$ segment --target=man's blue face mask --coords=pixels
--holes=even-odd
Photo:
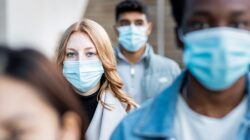
[[[246,30],[224,27],[214,28],[201,30],[188,33],[183,36],[183,40],[185,48],[184,52],[183,61],[187,68],[194,77],[205,87],[210,90],[217,91],[223,90],[228,88],[231,86],[244,75],[248,72],[249,68],[250,58],[250,32]]]
[[[129,25],[131,26],[126,26],[118,27],[117,29],[119,33],[119,35],[118,40],[122,47],[128,51],[131,52],[135,52],[141,48],[146,43],[148,39],[147,33],[147,28],[145,26],[141,26]]]

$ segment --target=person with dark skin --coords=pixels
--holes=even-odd
[[[191,9],[187,13],[183,15],[183,25],[178,25],[186,32],[190,32],[195,30],[199,30],[207,28],[220,27],[226,27],[239,28],[249,30],[250,28],[250,2],[246,0],[233,0],[227,1],[219,0],[192,0],[189,2],[187,2],[186,9]],[[246,82],[246,78],[247,77],[243,76],[238,80],[230,87],[224,90],[216,91],[208,90],[201,84],[190,74],[188,74],[187,87],[187,95],[186,100],[190,107],[195,111],[202,114],[213,117],[221,118],[227,114],[240,103],[245,95]],[[182,43],[179,38],[180,44]]]
[[[250,44],[250,1],[246,0],[171,0],[172,11],[174,19],[176,23],[176,39],[178,44],[183,50],[183,61],[187,70],[182,73],[170,87],[166,89],[157,97],[149,103],[127,116],[121,123],[115,131],[111,139],[114,140],[120,135],[124,136],[123,139],[134,139],[132,140],[147,139],[206,140],[236,140],[250,139],[250,121],[249,117],[250,113],[249,83],[250,77],[248,73],[250,58],[250,52],[249,48]]]

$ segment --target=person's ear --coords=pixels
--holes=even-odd
[[[183,49],[184,47],[183,38],[182,40],[183,36],[183,33],[182,35],[181,31],[179,27],[175,27],[175,37],[176,43],[179,48]]]
[[[149,21],[148,26],[146,34],[147,32],[147,36],[149,36],[151,34],[153,26],[151,21],[150,23]]]
[[[80,116],[73,112],[68,112],[64,114],[62,118],[62,122],[61,135],[61,140],[80,140],[81,138],[81,136],[83,132],[81,132],[81,127],[82,119],[81,121]]]
[[[113,28],[117,37],[119,36],[119,33],[117,29],[117,25],[114,25]]]

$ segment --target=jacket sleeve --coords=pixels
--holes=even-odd
[[[120,123],[116,129],[114,131],[111,136],[110,140],[126,140],[125,136],[127,136],[125,134],[124,127],[123,123]]]
[[[178,77],[181,72],[181,70],[178,64],[176,63],[174,63],[173,66],[173,75],[176,79],[177,75]]]

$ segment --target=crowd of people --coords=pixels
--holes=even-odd
[[[50,60],[37,51],[25,48],[15,50],[5,45],[0,46],[0,140],[146,140],[250,140],[250,108],[249,85],[250,75],[248,74],[250,61],[250,10],[250,0],[169,0],[172,11],[172,15],[176,25],[174,29],[176,37],[176,42],[183,52],[183,62],[185,67],[182,71],[177,63],[172,59],[155,54],[148,40],[153,25],[150,19],[147,7],[144,3],[138,0],[123,0],[116,5],[114,29],[118,42],[113,46],[107,33],[101,24],[89,19],[84,19],[71,24],[65,31],[58,46],[55,60]]]

